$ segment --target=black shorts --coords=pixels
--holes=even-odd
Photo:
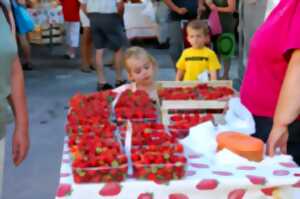
[[[92,38],[94,45],[96,49],[100,49],[107,48],[116,51],[123,47],[127,45],[127,40],[122,23],[122,19],[119,15],[115,13],[111,14],[93,13],[89,13],[88,16],[90,20],[92,34]]]
[[[300,121],[298,119],[288,126],[289,134],[287,149],[287,153],[292,156],[293,156],[295,162],[299,165],[300,165]],[[267,140],[273,124],[273,119],[268,117],[254,116],[255,123],[256,127],[256,133],[252,136],[259,138],[265,142],[267,142]]]

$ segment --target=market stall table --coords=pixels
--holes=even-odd
[[[127,3],[125,4],[124,17],[124,21],[127,38],[131,40],[132,39],[158,38],[158,24],[150,19],[149,17],[143,14],[143,10],[145,9],[145,4],[141,3]]]
[[[200,154],[191,153],[187,154],[188,162],[186,177],[180,180],[176,180],[161,184],[150,181],[136,180],[129,176],[127,180],[120,183],[109,183],[79,184],[74,183],[72,175],[71,164],[71,160],[66,137],[62,160],[60,179],[56,195],[56,199],[97,199],[101,198],[118,199],[134,199],[151,198],[146,196],[152,195],[153,199],[198,199],[202,198],[225,199],[232,199],[279,198],[286,199],[299,198],[300,184],[300,168],[288,158],[281,158],[270,164],[252,166],[254,165],[221,166],[217,166],[204,156]],[[105,196],[102,194],[107,194],[112,196]]]

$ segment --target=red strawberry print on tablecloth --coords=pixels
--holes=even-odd
[[[300,188],[300,180],[292,186],[295,188]]]
[[[70,163],[72,161],[69,159],[63,159],[62,162],[66,164]]]
[[[68,177],[72,174],[70,173],[62,173],[61,172],[60,177]]]
[[[211,173],[213,173],[220,176],[231,176],[234,175],[230,172],[224,171],[214,171]]]
[[[242,199],[246,191],[245,189],[238,189],[231,191],[228,195],[228,199]]]
[[[211,190],[216,189],[219,183],[217,180],[213,179],[203,179],[203,180],[199,182],[196,186],[197,189],[200,190]]]
[[[153,193],[141,193],[138,197],[137,199],[153,199]]]
[[[200,154],[191,154],[193,155],[189,155],[188,158],[191,159],[197,159],[202,157],[204,155]]]
[[[257,168],[253,166],[240,166],[236,168],[239,170],[254,170]]]
[[[99,195],[104,196],[114,196],[118,195],[121,191],[121,187],[119,183],[113,182],[105,184],[103,188],[99,191]]]
[[[261,189],[261,191],[264,195],[268,196],[272,196],[273,191],[277,188],[274,187],[269,187],[271,188],[267,188]]]
[[[189,199],[189,197],[184,194],[180,193],[173,193],[175,194],[170,194],[169,197],[169,199]]]
[[[262,185],[266,184],[266,179],[265,177],[250,175],[245,176],[249,179],[252,184],[257,185]]]
[[[278,176],[284,176],[289,175],[290,172],[286,170],[274,170],[273,173],[273,175]]]
[[[195,168],[208,168],[210,167],[206,164],[198,163],[190,163],[191,166]]]
[[[282,162],[278,164],[282,165],[281,166],[289,168],[297,168],[298,167],[297,164],[296,164],[293,162]]]
[[[186,176],[194,176],[197,172],[192,170],[188,170],[186,173]]]
[[[72,191],[72,186],[69,184],[65,184],[63,183],[59,185],[57,190],[56,195],[58,197],[64,197],[70,195],[71,195]]]

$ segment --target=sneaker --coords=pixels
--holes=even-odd
[[[28,71],[32,71],[33,70],[32,65],[31,67],[29,63],[24,63],[22,66],[23,70]]]
[[[70,60],[75,58],[75,54],[65,54],[64,57],[65,59],[69,59]]]
[[[157,49],[169,49],[170,45],[169,42],[169,38],[166,42],[157,44],[155,47]]]
[[[115,87],[118,87],[122,85],[127,83],[127,81],[125,80],[117,80],[115,84]]]
[[[87,73],[91,73],[93,71],[89,68],[91,67],[80,67],[81,72]]]
[[[92,65],[91,65],[88,67],[92,70],[96,70],[96,68]]]
[[[113,89],[112,85],[108,84],[109,83],[105,83],[103,84],[97,83],[97,91],[102,91],[106,90]]]

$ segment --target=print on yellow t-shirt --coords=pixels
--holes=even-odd
[[[190,48],[186,49],[182,52],[181,56],[176,65],[176,67],[184,72],[184,75],[183,80],[197,80],[199,75],[205,71],[214,71],[218,70],[222,67],[221,66],[218,60],[217,56],[214,51],[206,47],[204,47],[200,49]]]

